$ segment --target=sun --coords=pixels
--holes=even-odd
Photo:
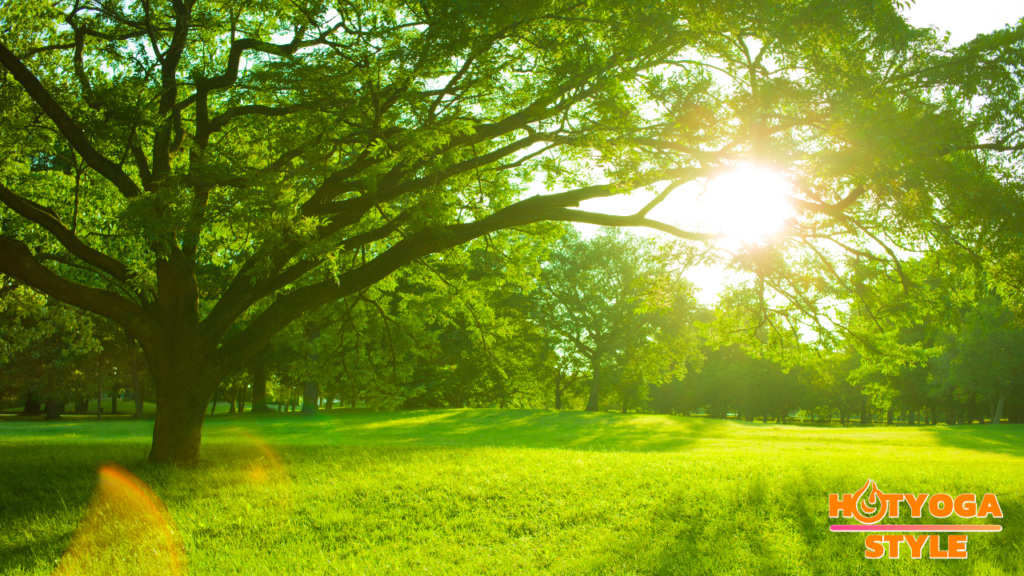
[[[787,219],[794,215],[794,211],[785,198],[792,187],[782,177],[770,171],[747,166],[729,172],[710,181],[700,201],[705,222],[712,232],[721,232],[724,236],[738,239],[746,244],[766,239],[779,231]]]

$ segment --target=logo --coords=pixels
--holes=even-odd
[[[965,519],[1003,518],[1003,514],[995,493],[984,494],[980,499],[974,494],[963,494],[953,497],[948,494],[937,494],[883,493],[869,478],[865,485],[853,494],[829,494],[829,518],[852,518],[860,524],[837,524],[830,527],[831,532],[875,532],[865,538],[865,557],[871,559],[889,558],[898,560],[902,544],[907,544],[912,559],[921,559],[925,553],[932,559],[967,559],[968,533],[1000,532],[1003,528],[997,524],[881,524],[882,520],[899,518],[901,510],[909,510],[911,518],[922,518],[926,511],[933,518],[945,519],[953,515]],[[940,534],[948,534],[944,548]]]

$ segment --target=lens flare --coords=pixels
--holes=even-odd
[[[113,464],[100,467],[98,487],[54,575],[61,576],[108,574],[182,576],[186,573],[184,550],[170,515],[158,497],[139,479],[127,471]]]

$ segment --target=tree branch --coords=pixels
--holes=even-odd
[[[0,272],[8,275],[31,287],[66,303],[111,319],[123,326],[139,341],[150,342],[150,328],[145,311],[141,306],[109,291],[81,285],[62,278],[37,261],[28,247],[21,241],[5,236],[0,236]]]
[[[2,184],[0,184],[0,200],[15,212],[45,229],[54,237],[72,254],[88,264],[105,272],[119,281],[124,282],[128,279],[129,272],[126,266],[119,261],[87,245],[62,223],[56,213],[52,210],[19,196]]]
[[[116,186],[124,197],[131,198],[139,196],[139,188],[131,178],[116,164],[95,150],[83,131],[57,102],[31,71],[0,41],[0,62],[24,88],[33,100],[54,123],[65,138],[91,167]]]

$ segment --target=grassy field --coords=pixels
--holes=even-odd
[[[77,546],[72,536],[89,509],[101,463],[116,462],[143,480],[165,504],[182,544],[189,574],[807,574],[1024,574],[1024,428],[1016,426],[921,427],[851,429],[784,426],[666,416],[534,411],[452,410],[376,414],[341,412],[309,418],[297,414],[211,418],[205,428],[202,466],[191,471],[144,465],[153,422],[128,420],[47,422],[0,418],[0,574],[52,574],[64,552]],[[827,493],[858,490],[869,476],[888,492],[996,492],[1005,514],[1002,533],[970,535],[966,561],[865,560],[863,535],[829,533]],[[132,566],[130,537],[108,545],[100,559],[111,574]]]

